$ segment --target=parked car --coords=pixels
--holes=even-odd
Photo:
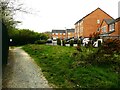
[[[48,39],[47,42],[48,43],[52,43],[52,39]]]
[[[89,40],[90,42],[89,38],[84,38],[82,44],[83,42],[83,46],[86,46],[84,45],[88,44]]]
[[[65,38],[66,44],[69,44],[70,43],[70,39],[66,39]]]
[[[77,41],[81,39],[78,38],[74,38],[74,44],[77,44],[79,42]]]
[[[102,44],[103,42],[103,40],[101,39],[97,39],[97,41],[93,43],[94,48],[95,47],[98,47],[98,42],[99,40]]]
[[[57,39],[53,39],[52,42],[53,45],[57,45]]]

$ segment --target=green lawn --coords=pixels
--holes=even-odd
[[[119,74],[116,68],[118,68],[118,64],[113,62],[113,64],[108,64],[104,62],[97,63],[97,61],[100,58],[105,59],[107,60],[105,56],[100,54],[96,57],[97,48],[89,48],[81,47],[81,51],[77,51],[75,47],[68,47],[58,46],[40,45],[27,45],[23,46],[23,49],[30,54],[41,68],[42,68],[42,72],[43,72],[50,85],[52,85],[52,87],[69,88],[117,88],[120,86],[118,85],[119,81],[118,76]],[[120,55],[116,57],[119,59]],[[95,61],[95,63],[91,63]],[[99,55],[99,58],[98,57]]]

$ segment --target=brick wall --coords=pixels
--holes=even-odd
[[[64,33],[56,33],[58,34],[54,33],[54,35],[52,32],[52,38],[58,38],[62,39],[66,38],[66,34]]]
[[[65,38],[70,38],[74,37],[75,33],[73,32],[70,32],[66,33],[66,35],[67,37]]]

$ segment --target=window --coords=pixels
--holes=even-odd
[[[106,26],[102,27],[102,32],[105,33],[106,33]]]
[[[58,33],[55,34],[58,35]]]
[[[51,34],[54,35],[54,33]]]
[[[69,36],[71,33],[68,33]]]
[[[62,34],[65,35],[65,33]]]
[[[59,34],[62,35],[62,33]]]
[[[100,24],[100,20],[98,18],[97,23],[98,24]]]
[[[115,28],[113,23],[112,25],[111,23],[109,30],[110,31],[114,31],[115,29],[113,28]]]

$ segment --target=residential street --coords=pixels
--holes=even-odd
[[[6,66],[5,71],[3,75],[3,88],[50,88],[50,85],[49,87],[48,82],[43,75],[41,69],[39,67],[34,61],[25,51],[20,48],[22,47],[15,47],[11,49],[10,47],[9,54],[9,58],[7,68]]]

